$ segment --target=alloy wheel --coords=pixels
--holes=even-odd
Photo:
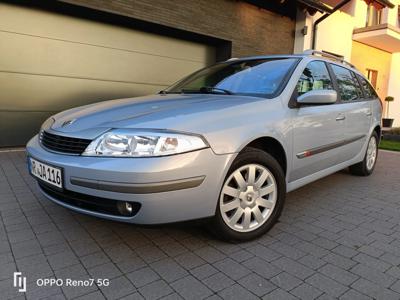
[[[373,136],[372,136],[368,144],[366,159],[366,165],[368,170],[372,170],[372,169],[374,166],[376,160],[377,152],[377,142],[375,137]]]
[[[219,208],[224,221],[231,229],[240,232],[250,232],[262,226],[269,218],[274,210],[277,200],[277,186],[276,181],[272,173],[264,166],[257,164],[247,164],[237,169],[226,179],[221,192],[219,204]]]

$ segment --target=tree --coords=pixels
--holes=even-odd
[[[386,117],[389,118],[389,103],[394,101],[394,97],[390,96],[387,96],[385,99],[386,103],[387,101]]]

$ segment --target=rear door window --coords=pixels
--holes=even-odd
[[[362,100],[363,96],[361,89],[355,77],[353,76],[351,71],[343,67],[338,66],[333,64],[331,64],[334,73],[336,77],[339,90],[339,94],[342,102],[346,102],[357,101]]]
[[[378,96],[375,91],[371,84],[363,77],[359,75],[357,75],[358,78],[364,92],[365,96],[365,98],[369,99],[373,99],[378,98]]]

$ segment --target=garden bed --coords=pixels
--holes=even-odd
[[[379,148],[382,149],[396,151],[400,151],[400,129],[398,126],[397,128],[393,128],[389,130],[383,132],[382,137],[382,139],[379,145]]]

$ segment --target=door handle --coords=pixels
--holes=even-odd
[[[371,110],[368,110],[366,113],[367,116],[371,116],[372,114]]]
[[[336,117],[336,121],[341,121],[346,119],[345,115],[344,114],[340,114]]]

